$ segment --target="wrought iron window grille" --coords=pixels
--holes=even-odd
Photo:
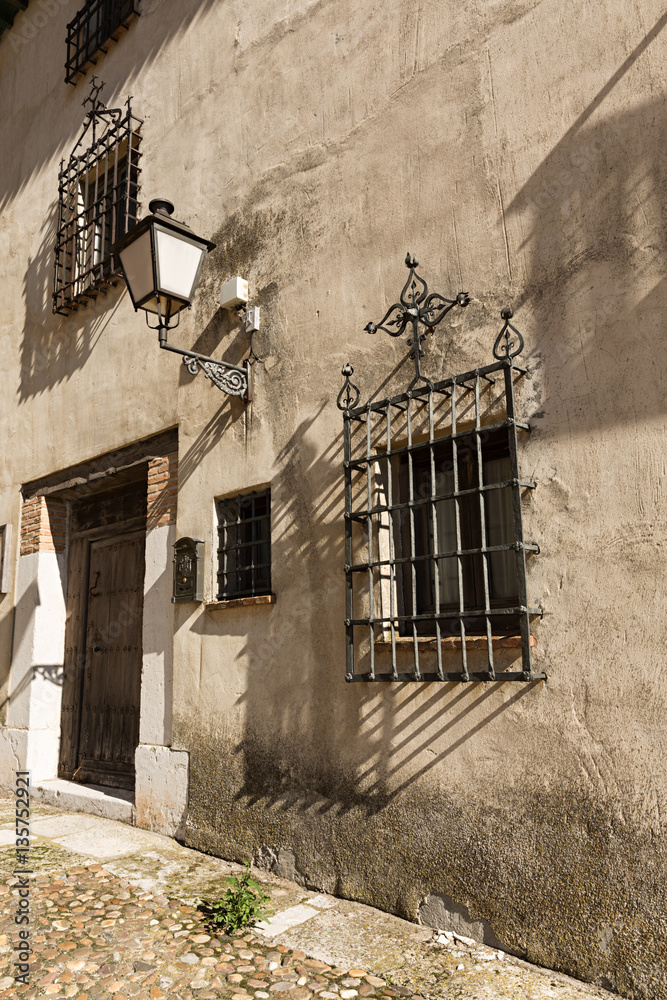
[[[124,108],[108,109],[99,96],[104,85],[92,77],[91,92],[82,105],[89,108],[82,132],[68,161],[61,161],[59,176],[58,215],[55,254],[53,312],[66,315],[115,284],[120,277],[118,261],[110,253],[111,246],[137,222],[140,165],[141,121],[133,115],[129,97]]]
[[[352,382],[353,368],[348,364],[343,367],[344,384],[337,401],[344,423],[346,626],[346,681],[533,681],[547,678],[532,668],[531,620],[542,613],[527,600],[526,554],[539,552],[539,545],[524,541],[522,495],[537,484],[520,477],[518,435],[529,431],[529,425],[516,417],[514,385],[531,374],[515,360],[524,349],[524,339],[512,322],[512,309],[504,309],[491,363],[434,383],[422,374],[423,341],[452,309],[469,305],[467,292],[450,299],[430,291],[417,271],[419,261],[408,255],[409,276],[398,300],[378,324],[369,323],[365,330],[374,335],[379,329],[396,338],[407,331],[416,373],[404,393],[362,404],[359,388]],[[519,649],[522,669],[513,667]],[[458,651],[458,670],[450,668]]]
[[[271,580],[270,489],[219,499],[216,504],[218,517],[218,601],[271,594]]]
[[[100,53],[105,54],[109,41],[117,41],[120,36],[129,26],[134,17],[140,15],[140,0],[88,0],[67,26],[67,57],[65,65],[66,73],[65,82],[75,85],[79,78],[84,76],[90,67],[96,64],[96,58]]]

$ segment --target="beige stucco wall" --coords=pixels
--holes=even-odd
[[[443,5],[440,0],[211,2],[144,0],[144,15],[97,66],[110,107],[131,94],[143,120],[142,196],[171,196],[178,216],[219,244],[206,265],[197,301],[172,342],[239,362],[248,340],[216,305],[217,288],[230,275],[243,274],[262,313],[252,407],[230,400],[163,354],[120,288],[68,318],[52,317],[49,300],[58,160],[69,153],[80,127],[87,84],[63,84],[64,26],[79,5],[58,3],[55,13],[21,45],[34,3],[0,39],[0,254],[3,292],[0,414],[5,459],[0,468],[0,521],[18,522],[20,483],[178,425],[180,482],[177,533],[207,540],[208,600],[213,596],[214,497],[271,483],[275,605],[227,610],[181,605],[175,610],[173,745],[190,753],[189,843],[232,857],[295,857],[290,875],[415,918],[424,897],[438,893],[487,925],[502,945],[633,997],[667,997],[666,861],[664,504],[665,374],[662,347],[665,224],[664,95],[667,18],[657,0],[597,4],[524,0]],[[522,468],[539,483],[526,505],[526,534],[542,547],[529,569],[529,598],[546,612],[536,628],[535,666],[549,673],[546,685],[344,685],[341,420],[335,405],[343,362],[352,361],[364,396],[377,390],[408,349],[362,330],[398,297],[407,249],[417,254],[432,289],[470,292],[473,304],[429,342],[425,370],[437,378],[489,361],[501,306],[512,301],[535,377],[519,398],[534,429],[522,452]],[[7,677],[13,617],[11,595],[0,599],[0,658]]]

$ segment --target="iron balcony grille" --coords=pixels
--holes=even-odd
[[[95,104],[83,133],[68,162],[62,161],[59,177],[58,220],[55,250],[54,311],[65,315],[116,282],[118,263],[110,253],[110,246],[136,224],[138,209],[141,121],[133,116],[129,98],[125,109],[108,110],[101,104]],[[84,148],[84,139],[92,123],[91,142]]]
[[[541,610],[527,606],[526,554],[539,548],[523,540],[522,494],[536,485],[520,477],[517,434],[529,428],[515,417],[515,382],[527,374],[509,355],[494,363],[434,384],[421,377],[406,393],[364,405],[344,408],[346,628],[346,680],[355,681],[531,680],[545,677],[532,671],[530,621]],[[507,667],[511,647],[521,650],[521,671]],[[495,665],[494,646],[502,648],[503,666]]]
[[[218,599],[222,600],[271,594],[270,489],[241,495],[217,501],[218,525]]]
[[[97,54],[106,52],[106,44],[111,40],[117,40],[123,30],[127,29],[133,17],[140,15],[139,0],[88,0],[67,26],[67,38],[66,83],[76,84],[78,78],[84,76],[89,67],[95,64]]]

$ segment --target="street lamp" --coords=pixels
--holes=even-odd
[[[119,260],[135,311],[142,309],[146,314],[146,321],[150,328],[158,331],[159,347],[183,356],[183,362],[193,375],[201,371],[220,389],[229,394],[249,398],[249,365],[234,366],[200,354],[171,346],[167,342],[168,331],[178,326],[181,310],[191,307],[206,254],[215,248],[215,244],[198,236],[186,225],[171,218],[174,208],[170,200],[156,199],[149,203],[150,214],[141,220],[111,247],[111,251]],[[151,326],[147,314],[156,315],[157,325]]]

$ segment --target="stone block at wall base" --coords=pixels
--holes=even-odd
[[[0,788],[10,790],[15,787],[15,777],[16,771],[26,769],[26,763],[28,755],[28,729],[0,728]]]
[[[15,786],[15,770],[29,770],[31,784],[56,777],[60,732],[54,729],[30,729],[6,727],[0,731],[0,787],[9,789]]]
[[[135,753],[136,771],[136,790],[135,795],[136,817],[135,822],[138,827],[179,839],[184,838],[188,805],[189,755],[187,751],[177,751],[165,746],[140,744]]]

